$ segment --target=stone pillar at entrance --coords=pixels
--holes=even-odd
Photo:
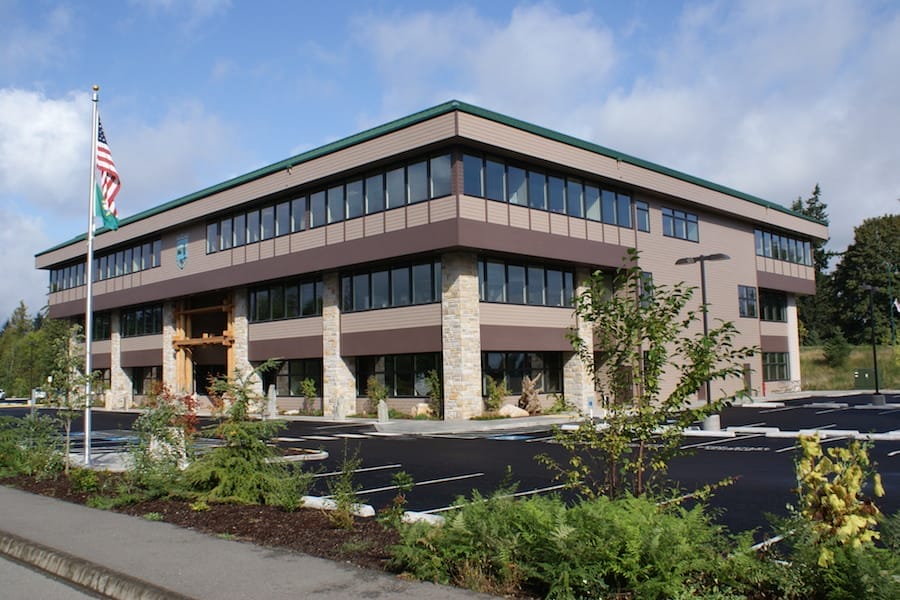
[[[323,333],[323,415],[340,419],[356,412],[356,384],[353,372],[347,360],[341,354],[341,339],[340,280],[336,271],[323,276],[323,306],[322,311]]]
[[[247,292],[245,287],[233,291],[231,316],[229,315],[230,328],[233,336],[233,345],[228,348],[228,362],[229,376],[234,375],[236,370],[244,379],[253,369],[249,359],[249,326]],[[251,383],[255,392],[261,395],[265,393],[261,378],[256,378]]]
[[[596,415],[597,405],[595,398],[595,390],[594,381],[590,366],[584,362],[577,352],[564,352],[564,388],[565,398],[567,402],[586,414],[593,411]],[[579,337],[591,347],[593,346],[593,329],[591,324],[576,316],[574,326]],[[590,278],[590,273],[585,269],[577,269],[576,274],[576,295],[580,295],[589,290],[584,283]]]
[[[481,414],[483,409],[481,366],[479,286],[477,272],[477,256],[473,253],[459,252],[442,255],[442,347],[444,399],[444,414],[446,420],[467,419]]]
[[[110,387],[106,399],[106,407],[115,409],[124,408],[130,408],[132,396],[132,387],[130,378],[121,366],[121,325],[120,313],[114,311],[110,320]]]

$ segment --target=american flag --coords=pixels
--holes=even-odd
[[[98,118],[97,168],[99,172],[99,179],[98,184],[101,191],[103,204],[102,208],[104,213],[113,217],[117,217],[117,211],[115,203],[115,199],[120,187],[120,182],[118,173],[114,164],[104,131],[102,125]]]

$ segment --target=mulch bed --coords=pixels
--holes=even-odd
[[[373,519],[355,518],[353,530],[347,530],[335,527],[324,511],[302,508],[290,513],[270,506],[209,503],[209,510],[193,510],[189,502],[178,500],[152,500],[121,507],[116,511],[138,517],[153,514],[154,518],[182,527],[267,547],[274,547],[353,564],[372,569],[385,570],[391,546],[399,542],[399,535],[395,530],[386,528]],[[0,480],[0,484],[84,505],[91,494],[75,491],[65,476],[38,481],[26,476]]]

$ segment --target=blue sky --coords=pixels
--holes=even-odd
[[[864,218],[900,213],[900,4],[890,0],[606,1],[492,2],[297,2],[266,0],[0,0],[0,279],[0,319],[5,319],[22,299],[33,313],[46,302],[47,274],[34,270],[34,254],[86,231],[92,84],[100,85],[100,108],[105,130],[123,182],[117,204],[123,217],[386,121],[455,98],[610,147],[786,205],[820,185],[831,216],[831,249],[843,250]]]

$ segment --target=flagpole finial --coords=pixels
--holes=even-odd
[[[100,90],[99,85],[95,84],[92,87],[93,91],[96,92]]]

